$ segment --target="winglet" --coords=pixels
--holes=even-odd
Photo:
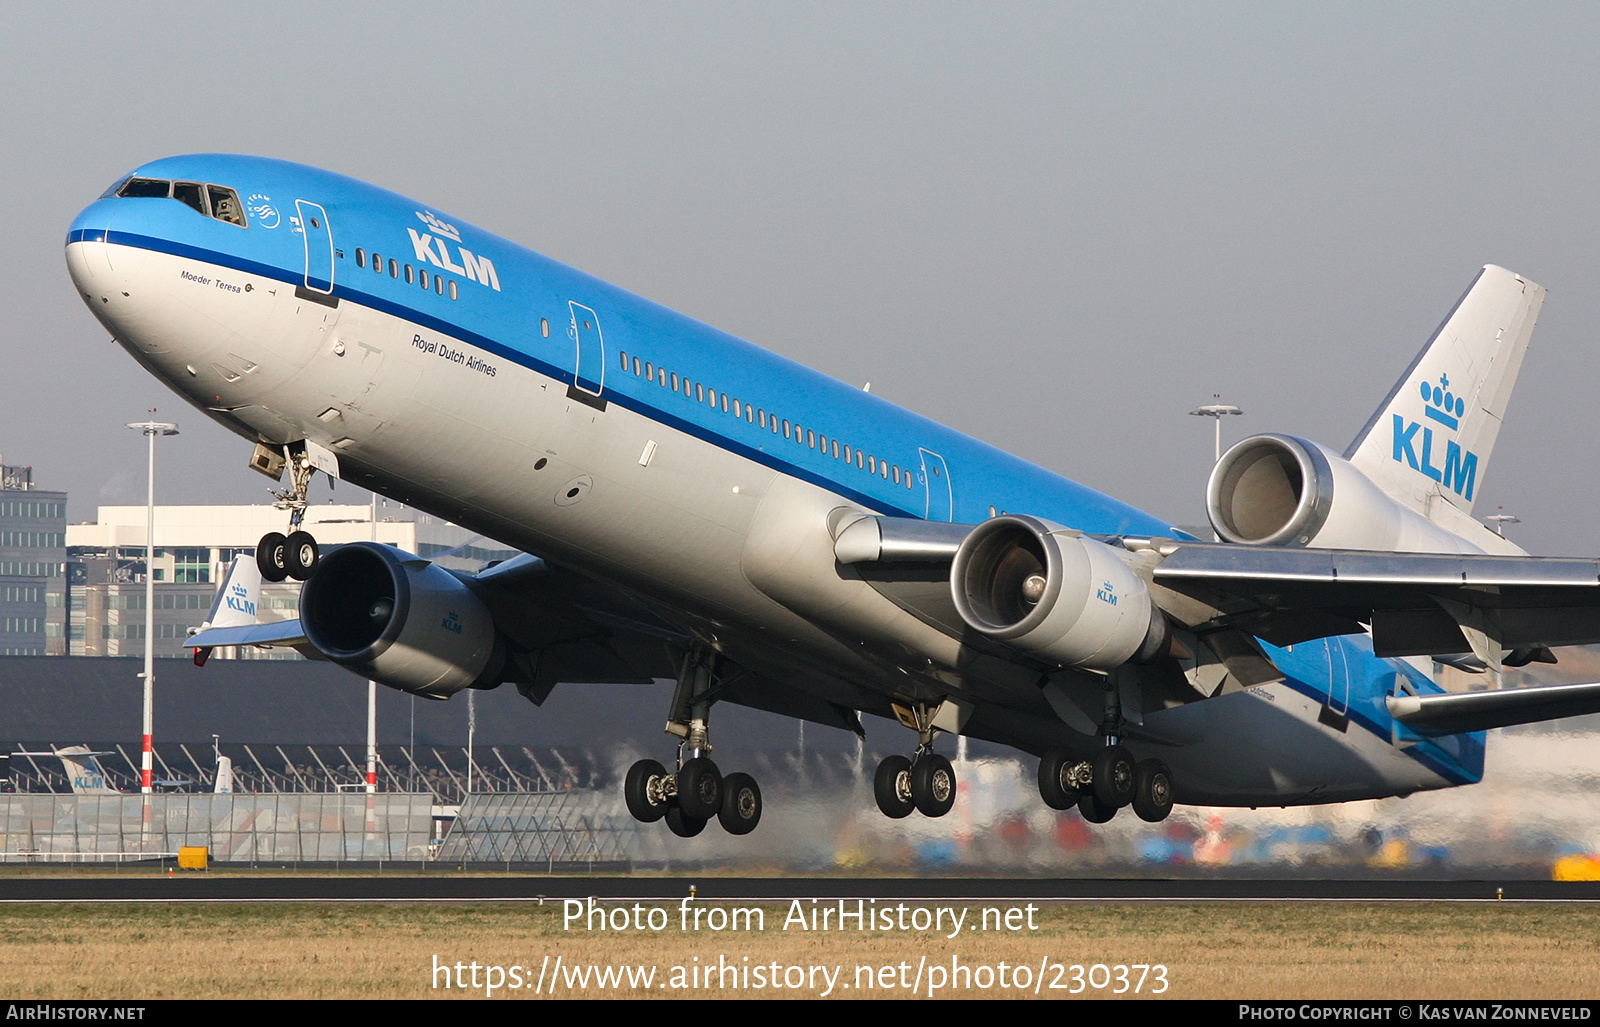
[[[1494,447],[1546,289],[1505,269],[1490,264],[1484,268],[1347,450],[1345,457],[1396,500],[1448,527],[1470,513]]]

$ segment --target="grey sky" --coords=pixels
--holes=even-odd
[[[0,286],[10,325],[0,364],[8,398],[0,441],[7,462],[32,462],[43,485],[70,490],[74,520],[102,502],[142,502],[142,439],[120,426],[155,405],[185,430],[161,446],[163,502],[257,502],[266,482],[244,468],[249,446],[180,404],[109,341],[70,289],[60,252],[69,219],[120,174],[158,155],[209,150],[273,154],[369,179],[804,362],[1182,523],[1201,521],[1210,427],[1185,413],[1216,391],[1249,411],[1225,432],[1293,431],[1342,450],[1483,262],[1505,264],[1551,289],[1478,507],[1481,516],[1501,505],[1525,519],[1512,536],[1538,551],[1600,554],[1599,493],[1589,455],[1600,432],[1592,326],[1600,313],[1596,203],[1599,7],[1591,5],[588,4],[18,5],[0,42],[0,123],[11,260]]]

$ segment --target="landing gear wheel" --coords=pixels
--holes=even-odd
[[[724,829],[731,835],[744,835],[750,833],[759,823],[762,810],[761,792],[754,778],[744,773],[733,773],[722,780],[723,799],[717,818]]]
[[[1097,753],[1093,762],[1093,791],[1099,805],[1115,810],[1130,804],[1134,798],[1136,779],[1136,768],[1132,756],[1124,746],[1117,745],[1104,748]]]
[[[886,816],[892,819],[900,819],[909,815],[915,808],[910,783],[911,763],[905,756],[891,755],[879,764],[874,781],[874,796],[879,809]]]
[[[711,758],[701,756],[691,759],[684,763],[677,776],[677,790],[678,804],[685,817],[704,822],[716,817],[720,811],[722,803],[722,777]]]
[[[1057,749],[1049,752],[1041,759],[1038,771],[1038,786],[1041,797],[1047,806],[1053,809],[1063,811],[1073,808],[1078,802],[1079,792],[1068,776],[1076,763],[1065,750]]]
[[[952,766],[947,758],[935,753],[925,753],[912,767],[910,779],[911,794],[916,808],[926,816],[932,818],[942,817],[952,809],[956,796],[956,777]]]
[[[669,805],[665,814],[665,820],[668,827],[674,835],[684,838],[691,838],[701,833],[708,821],[704,819],[687,816],[678,804],[674,803]]]
[[[657,761],[645,759],[636,762],[628,769],[624,785],[624,799],[630,813],[638,822],[649,823],[659,820],[667,814],[670,804],[664,799],[658,802],[651,800],[651,784],[658,784],[666,775],[665,769]]]
[[[263,580],[269,582],[283,582],[289,575],[287,559],[287,537],[281,533],[270,531],[259,540],[256,551],[256,560]]]
[[[1137,764],[1135,793],[1132,803],[1135,813],[1146,822],[1157,823],[1166,819],[1173,807],[1173,792],[1171,774],[1167,766],[1159,760],[1146,760]]]
[[[1080,815],[1086,822],[1094,824],[1102,824],[1110,821],[1115,815],[1118,810],[1114,807],[1104,806],[1097,800],[1093,792],[1082,792],[1079,797],[1077,805]]]
[[[288,576],[300,582],[308,579],[320,560],[320,550],[313,536],[306,531],[296,531],[288,535],[285,541],[285,565]]]

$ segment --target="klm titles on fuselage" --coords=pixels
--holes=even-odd
[[[487,286],[498,292],[501,288],[495,267],[487,257],[478,257],[462,246],[458,230],[452,225],[439,219],[431,212],[417,211],[416,215],[430,231],[421,234],[414,228],[407,228],[417,261],[427,263]],[[461,264],[453,263],[448,240],[454,242]]]
[[[1476,454],[1464,450],[1455,439],[1445,439],[1442,468],[1436,463],[1439,456],[1434,426],[1406,420],[1401,414],[1393,414],[1393,460],[1405,463],[1467,499],[1472,501],[1478,458]],[[1450,393],[1448,375],[1442,375],[1437,386],[1422,381],[1420,390],[1425,403],[1424,417],[1452,433],[1458,430],[1466,405],[1465,399]]]

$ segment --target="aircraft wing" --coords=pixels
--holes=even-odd
[[[1381,656],[1428,655],[1472,651],[1491,664],[1499,659],[1492,644],[1511,651],[1600,642],[1600,560],[1516,556],[1429,554],[1242,546],[1153,539],[1124,539],[1128,549],[1151,551],[1158,559],[1152,570],[1153,583],[1171,595],[1158,597],[1164,607],[1194,628],[1237,627],[1276,645],[1359,631],[1370,624],[1375,652]]]

